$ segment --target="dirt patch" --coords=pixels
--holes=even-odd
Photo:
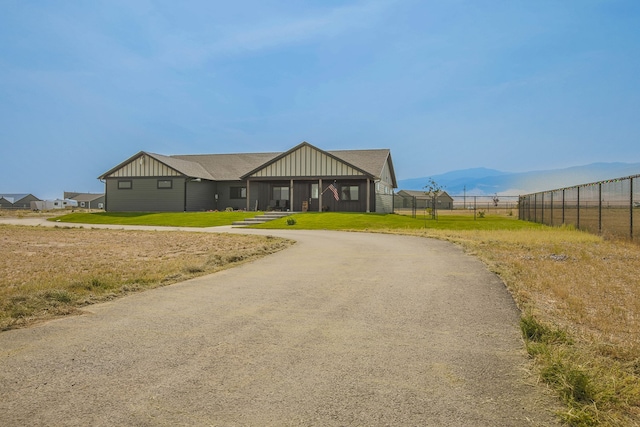
[[[0,330],[24,326],[34,322],[77,312],[80,307],[136,291],[173,283],[193,277],[214,272],[283,249],[292,242],[271,237],[205,233],[34,227],[0,226]]]

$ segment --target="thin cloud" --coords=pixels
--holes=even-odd
[[[376,1],[330,9],[319,15],[315,13],[304,16],[290,16],[285,18],[278,16],[266,17],[258,22],[245,22],[240,27],[234,23],[217,27],[218,33],[210,35],[213,40],[202,40],[202,34],[197,35],[189,32],[175,33],[165,37],[165,50],[162,56],[164,61],[184,65],[188,64],[195,65],[218,56],[237,55],[269,49],[276,49],[341,36],[349,32],[369,28],[381,18],[393,2],[389,1]]]

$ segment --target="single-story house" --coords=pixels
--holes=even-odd
[[[105,194],[90,193],[64,192],[64,199],[74,200],[78,202],[78,208],[95,209],[104,209],[105,201]]]
[[[98,177],[105,183],[105,210],[110,211],[176,211],[243,210],[328,211],[393,213],[393,196],[397,183],[389,149],[323,151],[305,141],[285,152],[273,153],[207,154],[203,155],[174,155],[168,156],[141,151]]]
[[[0,193],[0,208],[19,209],[30,209],[30,205],[31,201],[36,201],[41,200],[35,196],[31,194],[12,194]]]
[[[431,208],[433,203],[432,196],[430,196],[423,191],[405,190],[400,190],[395,197],[395,207],[398,209],[406,209],[411,208],[422,209]],[[453,209],[453,198],[445,191],[440,191],[436,197],[436,209]]]

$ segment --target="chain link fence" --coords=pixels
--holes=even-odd
[[[625,238],[640,241],[640,174],[630,177],[615,179],[566,188],[525,195],[520,197],[519,206],[519,219],[541,223],[552,226],[568,225],[600,235]]]
[[[511,215],[517,215],[519,196],[498,195],[455,195],[451,196],[446,194],[435,199],[436,207],[437,212],[444,213],[450,212],[458,214],[463,212],[475,215],[488,215],[492,214]],[[424,214],[426,211],[430,212],[433,204],[433,200],[425,195],[409,197],[396,195],[395,202],[395,213],[415,216]]]

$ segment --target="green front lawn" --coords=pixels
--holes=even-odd
[[[460,230],[509,230],[526,229],[544,227],[539,224],[519,220],[515,217],[509,216],[491,215],[473,220],[473,216],[452,214],[442,215],[436,220],[420,215],[415,218],[410,216],[393,214],[316,212],[295,214],[259,225],[250,228],[276,229],[293,228],[302,229],[357,230],[361,231],[372,230],[435,229]],[[230,225],[234,222],[262,214],[262,212],[185,212],[150,213],[132,212],[102,212],[98,213],[73,213],[49,220],[70,223],[97,224],[165,226],[172,227],[209,227]],[[295,225],[288,225],[287,220],[295,220]]]
[[[339,213],[325,212],[323,213],[308,213],[294,214],[285,218],[275,220],[259,225],[251,226],[251,228],[276,229],[286,228],[340,230],[386,230],[419,229],[423,228],[457,230],[490,230],[494,229],[509,230],[536,228],[543,226],[530,222],[520,221],[515,217],[491,215],[473,220],[473,216],[448,214],[440,216],[437,220],[433,220],[429,216],[419,215],[415,218],[405,215],[365,213]],[[295,220],[295,225],[288,225],[287,220]]]
[[[176,227],[209,227],[231,225],[233,222],[253,217],[262,212],[248,212],[240,211],[238,212],[171,212],[155,213],[133,212],[110,212],[88,213],[74,213],[50,219],[50,221],[57,221],[69,223],[96,224],[129,225],[167,226]]]

